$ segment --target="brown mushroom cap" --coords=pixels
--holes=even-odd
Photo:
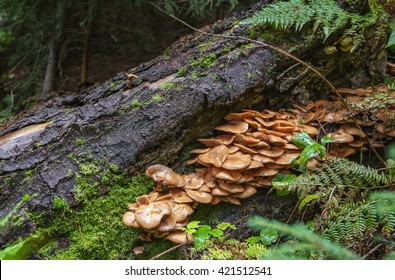
[[[175,232],[171,232],[166,238],[174,243],[179,244],[185,244],[193,242],[193,236],[183,231],[173,231]]]
[[[220,181],[219,184],[220,188],[230,193],[239,193],[243,192],[245,188],[243,186],[236,184],[232,184],[224,182],[225,181]]]
[[[122,218],[122,223],[126,226],[128,227],[141,228],[141,227],[138,223],[135,218],[135,213],[130,211],[126,212],[125,212]]]
[[[328,133],[327,136],[329,137],[333,137],[333,143],[350,143],[354,141],[354,137],[353,136],[349,134],[344,132],[345,131],[338,131],[336,132]]]
[[[190,189],[194,190],[198,189],[204,184],[204,180],[202,178],[195,174],[189,174],[187,175],[183,175],[184,181],[185,183],[184,188],[186,189]]]
[[[246,118],[253,118],[255,117],[255,113],[253,112],[249,112],[245,111],[247,112],[237,113],[230,113],[223,118],[228,121],[237,120],[242,120]]]
[[[226,159],[222,164],[222,168],[229,170],[240,170],[248,167],[251,163],[251,156],[248,154],[242,154],[244,153],[238,151],[236,153],[228,155]]]
[[[258,162],[262,164],[269,163],[273,163],[274,161],[275,160],[271,157],[262,155],[263,154],[259,154],[257,155],[253,155],[252,158],[253,160]]]
[[[136,202],[138,206],[142,205],[147,204],[150,202],[150,198],[149,195],[143,195],[141,196],[136,199]]]
[[[226,124],[219,126],[215,128],[217,130],[224,131],[224,132],[233,134],[244,133],[248,130],[249,124],[243,121],[231,121]]]
[[[189,203],[194,201],[188,196],[184,190],[180,189],[169,190],[170,194],[171,192],[172,198],[176,203]]]
[[[172,173],[174,172],[169,168],[163,165],[157,164],[156,165],[152,165],[148,167],[146,171],[146,175],[150,177],[155,181],[158,182],[162,182],[165,178],[165,177],[169,172]]]
[[[176,218],[176,222],[178,223],[185,220],[185,219],[193,213],[193,211],[192,207],[188,204],[175,204],[174,208],[172,210],[173,213],[172,213]]]
[[[209,151],[205,153],[199,155],[198,159],[202,162],[209,165],[211,164],[217,167],[221,167],[224,162],[228,156],[229,152],[229,148],[224,145],[220,145],[213,148]]]
[[[246,198],[250,197],[251,196],[257,192],[257,191],[254,187],[250,186],[247,186],[243,192],[241,193],[233,194],[234,197],[243,199]]]
[[[272,149],[262,149],[258,150],[258,153],[269,157],[275,158],[281,156],[284,152],[286,150],[279,148],[276,148]]]
[[[213,168],[213,174],[215,178],[225,180],[236,182],[242,177],[242,173],[240,171],[234,170],[226,170],[217,168]]]
[[[191,190],[186,190],[186,192],[190,198],[191,197],[194,201],[201,203],[210,203],[212,200],[212,195],[208,193],[199,191]]]
[[[253,154],[257,154],[257,151],[255,149],[248,147],[247,147],[242,144],[238,143],[234,143],[235,146],[239,148],[242,152],[247,153]]]
[[[169,206],[166,202],[152,202],[146,205],[142,205],[136,210],[135,214],[135,218],[136,220],[143,228],[148,229],[152,229],[158,226],[162,220],[163,216],[171,214],[171,210]]]
[[[366,134],[358,128],[350,125],[341,125],[339,129],[347,133],[352,135],[359,136],[361,138],[366,138]]]
[[[292,161],[298,157],[299,157],[300,153],[298,152],[289,152],[282,154],[280,157],[276,158],[275,159],[275,163],[281,165],[288,165],[292,163]]]
[[[174,229],[175,229],[176,222],[176,218],[174,215],[171,215],[163,217],[159,225],[156,229],[157,230],[161,232],[168,232]]]
[[[211,194],[214,196],[228,196],[230,193],[227,191],[219,187],[215,187],[214,189],[213,187]]]

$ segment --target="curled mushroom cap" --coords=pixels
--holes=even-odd
[[[134,212],[128,211],[129,212],[125,212],[122,218],[122,223],[126,226],[128,227],[141,228],[141,227],[138,223],[135,218],[135,216]]]
[[[169,206],[166,202],[151,202],[151,203],[144,205],[142,205],[136,210],[135,215],[136,220],[143,228],[148,229],[152,229],[158,226],[162,220],[163,216],[171,214],[171,210]]]
[[[146,171],[146,175],[150,177],[155,181],[158,182],[162,182],[167,174],[168,172],[173,173],[173,172],[170,168],[163,165],[157,164],[156,165],[152,165],[148,167]]]
[[[163,217],[159,225],[156,229],[157,230],[161,232],[168,232],[174,229],[175,229],[176,223],[176,218],[174,215],[171,215]]]
[[[199,155],[198,159],[202,162],[206,164],[211,164],[217,167],[221,167],[223,163],[226,159],[228,156],[229,152],[229,148],[224,145],[220,145],[213,148],[209,151],[205,153]]]

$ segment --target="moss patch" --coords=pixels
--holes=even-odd
[[[64,207],[59,207],[58,215],[47,230],[52,235],[60,235],[66,237],[70,243],[68,249],[60,249],[62,246],[59,242],[50,244],[54,251],[52,257],[47,254],[52,250],[47,247],[42,250],[44,258],[63,259],[125,259],[134,258],[131,252],[138,239],[139,231],[124,226],[121,221],[121,218],[126,209],[127,204],[132,202],[138,196],[148,192],[153,184],[152,180],[143,175],[139,175],[127,180],[120,180],[113,177],[108,180],[112,183],[107,195],[86,201],[81,209],[64,211]]]

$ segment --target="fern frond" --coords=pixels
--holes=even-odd
[[[313,23],[313,33],[321,27],[324,34],[325,40],[333,33],[350,23],[351,26],[347,33],[355,32],[356,33],[363,32],[365,28],[373,24],[376,20],[374,16],[369,15],[361,16],[357,14],[347,12],[338,6],[334,0],[311,0],[307,1],[303,0],[290,0],[286,2],[280,1],[271,4],[256,13],[251,17],[241,22],[247,24],[259,25],[268,24],[283,29],[294,27],[296,31],[300,31],[307,23]]]
[[[377,188],[385,188],[391,186],[395,180],[395,176],[388,172],[379,172],[373,168],[364,166],[348,160],[344,158],[335,158],[326,162],[320,167],[299,176],[288,186],[289,190],[296,192],[301,199],[311,194],[316,194],[320,197],[315,202],[324,202],[339,203],[344,203],[355,200],[356,197],[365,198],[369,190],[373,190]]]

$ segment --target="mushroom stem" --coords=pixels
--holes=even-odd
[[[162,192],[163,191],[162,187],[162,183],[161,182],[157,182],[157,184],[155,190],[158,192]]]

